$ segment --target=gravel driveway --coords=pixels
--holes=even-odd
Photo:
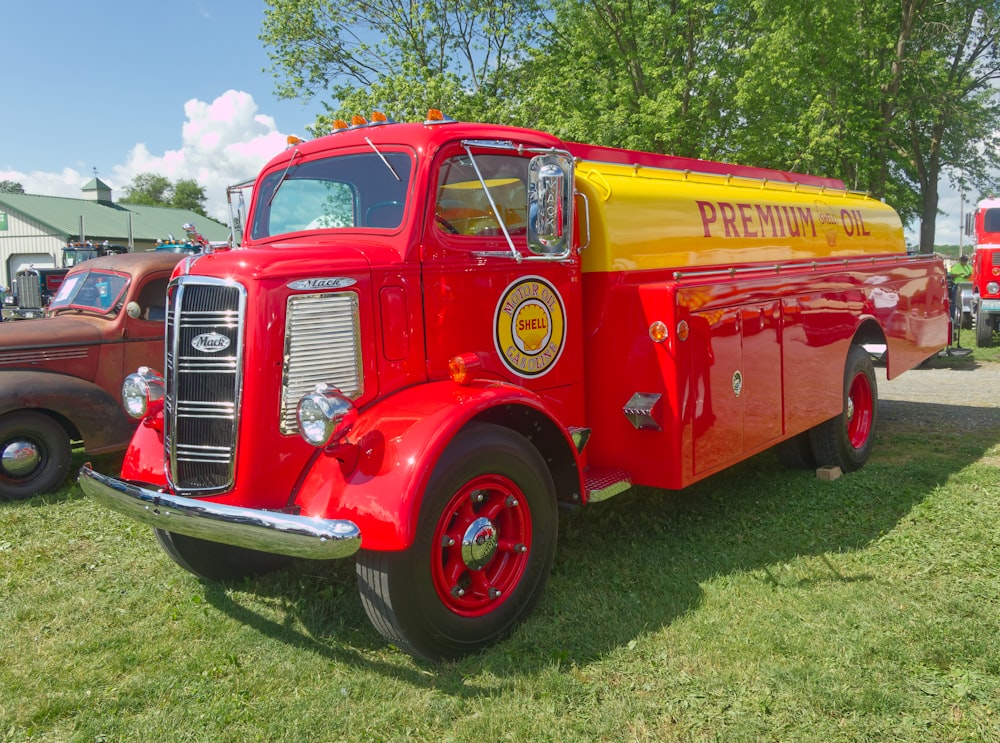
[[[876,366],[880,404],[879,415],[882,422],[897,421],[928,425],[929,431],[945,427],[970,430],[989,426],[1000,432],[1000,363],[975,361],[974,354],[945,368],[921,367],[908,371],[891,381],[887,380],[884,366]]]

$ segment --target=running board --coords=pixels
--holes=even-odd
[[[631,478],[625,470],[617,469],[588,467],[584,479],[584,484],[587,495],[587,503],[594,503],[603,501],[629,490],[632,486]]]

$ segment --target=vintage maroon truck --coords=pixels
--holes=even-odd
[[[139,365],[162,366],[165,334],[164,309],[168,276],[184,254],[169,252],[145,252],[101,257],[79,263],[67,275],[51,304],[46,317],[0,324],[0,499],[17,499],[56,489],[64,480],[70,467],[73,444],[81,441],[87,454],[100,454],[125,449],[136,425],[122,410],[120,393],[123,378]]]

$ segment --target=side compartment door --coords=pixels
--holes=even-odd
[[[691,339],[696,342],[692,381],[695,393],[692,424],[695,475],[741,460],[746,452],[761,448],[781,435],[782,421],[780,332],[780,302],[772,301],[691,314]]]

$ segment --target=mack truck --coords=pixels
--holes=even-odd
[[[140,422],[117,478],[83,467],[78,478],[86,495],[153,528],[160,546],[178,565],[207,580],[227,580],[283,566],[293,559],[354,559],[362,604],[374,627],[391,643],[424,659],[454,658],[497,642],[527,617],[539,600],[554,560],[560,509],[593,505],[642,484],[666,496],[772,447],[791,466],[855,471],[869,460],[878,419],[878,395],[872,353],[880,354],[892,379],[943,349],[950,332],[945,270],[939,258],[907,255],[901,222],[893,209],[830,178],[563,141],[542,131],[454,121],[433,110],[422,124],[359,119],[313,141],[294,141],[254,178],[240,246],[181,260],[168,287],[164,368],[140,368],[123,382],[124,406]]]
[[[994,334],[1000,331],[1000,198],[991,198],[980,200],[975,211],[967,216],[966,233],[974,237],[975,242],[971,262],[972,266],[971,287],[972,295],[971,304],[977,347],[991,347],[994,342]]]

